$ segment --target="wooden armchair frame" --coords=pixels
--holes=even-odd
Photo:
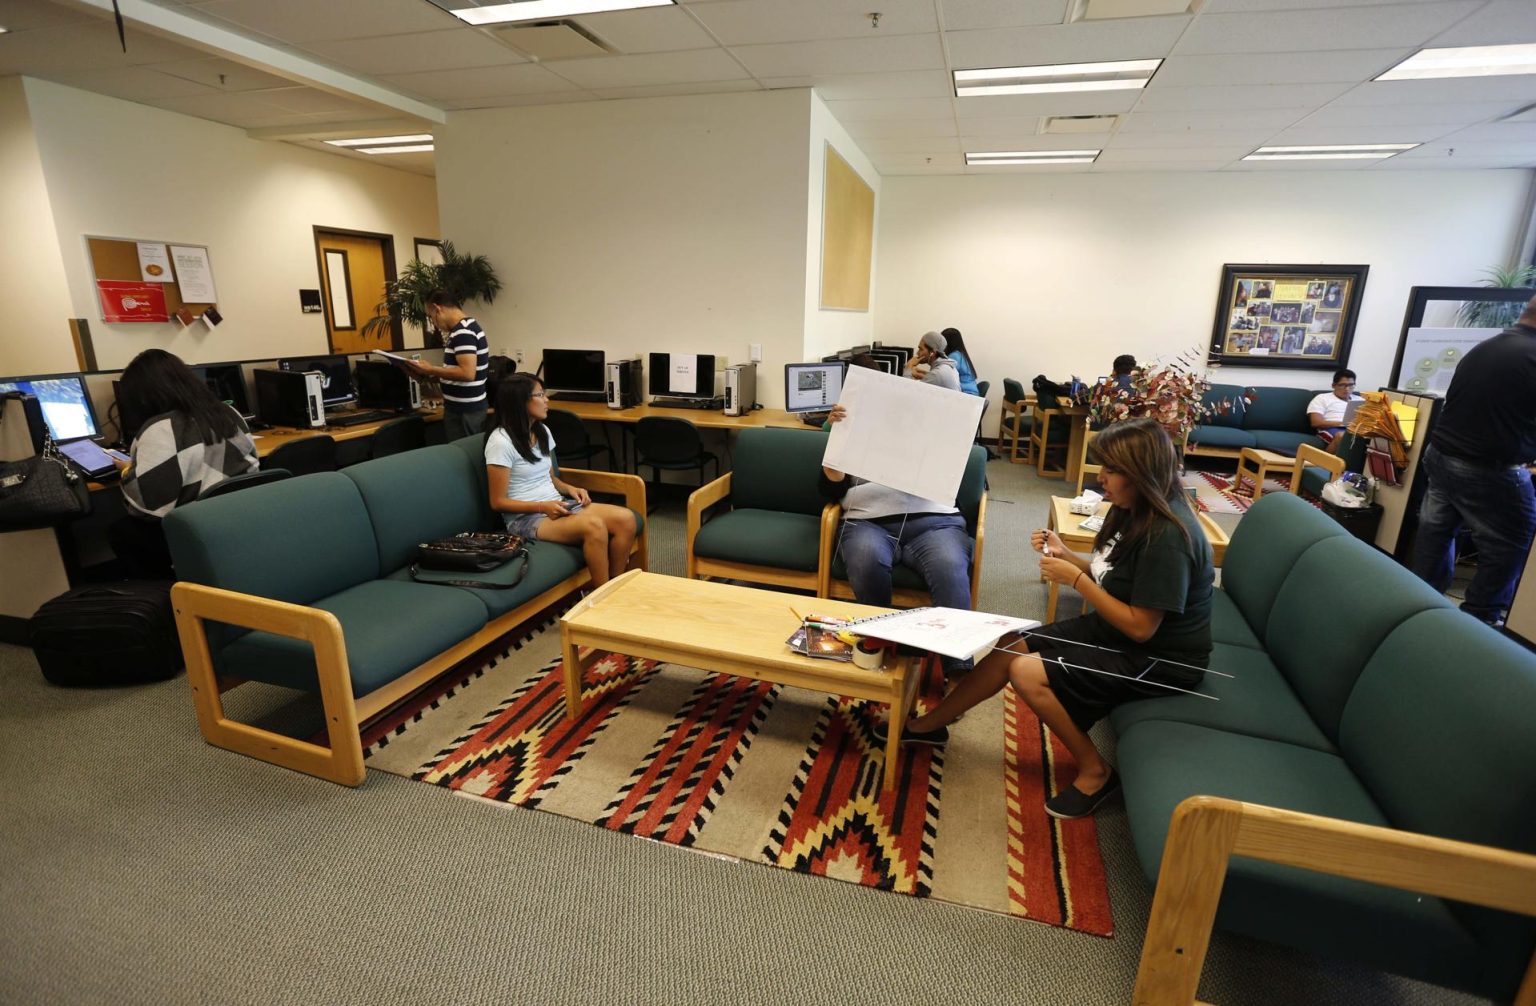
[[[1034,456],[1037,475],[1044,477],[1062,478],[1066,477],[1070,464],[1070,448],[1068,443],[1051,444],[1049,438],[1050,428],[1053,418],[1070,422],[1072,418],[1062,411],[1057,409],[1036,407],[1034,411],[1034,417],[1039,420],[1038,428],[1032,424],[1030,436],[1030,449]],[[1063,458],[1059,467],[1052,465],[1049,461],[1049,455],[1058,450]]]
[[[831,504],[835,509],[833,528],[835,534],[829,539],[824,536],[820,567],[826,571],[825,589],[818,596],[852,600],[856,599],[851,585],[847,580],[834,579],[831,574],[836,542],[835,530],[843,515],[840,504]],[[970,575],[970,597],[972,610],[979,604],[980,575],[984,545],[985,520],[987,505],[987,493],[983,492],[979,501]],[[908,608],[932,604],[931,595],[926,591],[900,587],[893,589],[892,604],[897,607]]]
[[[730,497],[732,474],[728,472],[691,493],[688,499],[686,533],[686,578],[693,579],[720,577],[792,588],[814,590],[817,596],[827,597],[826,586],[829,569],[825,560],[836,532],[839,508],[834,502],[824,505],[820,518],[817,570],[808,571],[771,567],[698,556],[694,548],[696,536],[705,522],[702,515],[706,509]]]
[[[1302,478],[1305,468],[1309,465],[1326,469],[1329,473],[1329,481],[1339,478],[1345,470],[1346,464],[1343,458],[1323,451],[1309,444],[1303,444],[1298,447],[1290,479],[1289,491],[1295,495],[1301,495]]]
[[[354,696],[342,627],[334,615],[321,609],[189,582],[175,583],[170,593],[200,729],[209,744],[344,785],[359,786],[365,778],[360,728],[390,710],[450,668],[590,583],[590,573],[583,568],[389,683],[359,698]],[[216,674],[206,632],[207,620],[307,641],[313,646],[329,746],[317,745],[227,718],[220,695],[245,682]],[[560,473],[563,481],[592,490],[622,494],[628,506],[645,513],[644,482],[636,476],[567,468]],[[647,531],[640,532],[631,555],[643,570],[648,560]]]
[[[1035,400],[1032,395],[1025,398],[1015,402],[1004,400],[1000,403],[999,435],[998,440],[1001,447],[1006,434],[1010,441],[1007,457],[1012,464],[1034,464],[1034,445],[1031,436],[1031,426],[1025,426],[1026,421],[1032,425]],[[1021,438],[1023,446],[1021,451]]]
[[[1134,1006],[1190,1006],[1195,998],[1230,857],[1241,856],[1524,914],[1536,915],[1536,856],[1472,844],[1208,796],[1192,796],[1175,808],[1169,829],[1133,995]],[[1514,1006],[1536,1006],[1536,960],[1534,956],[1514,1000]]]
[[[1088,462],[1091,441],[1098,433],[1089,427],[1083,433],[1081,453],[1078,465],[1078,476],[1075,494],[1080,496],[1083,492],[1089,475],[1097,475],[1102,469],[1102,465]],[[1084,422],[1086,427],[1088,421],[1085,418]]]

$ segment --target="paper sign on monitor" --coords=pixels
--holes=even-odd
[[[698,359],[696,355],[670,354],[669,390],[672,394],[691,395],[695,393],[698,384],[697,377]]]
[[[848,410],[848,418],[832,426],[823,462],[828,467],[946,506],[953,506],[965,469],[985,401],[981,398],[859,367],[850,367],[839,400]]]

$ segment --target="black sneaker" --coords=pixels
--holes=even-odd
[[[1103,786],[1093,794],[1085,794],[1074,786],[1070,785],[1045,803],[1044,808],[1048,815],[1060,819],[1075,819],[1091,816],[1102,803],[1121,788],[1118,773],[1112,769],[1108,778]]]
[[[934,730],[923,732],[915,731],[908,727],[904,727],[900,741],[905,744],[909,743],[926,744],[933,746],[941,746],[948,742],[949,736],[949,731],[947,727],[940,727]],[[887,743],[888,739],[889,724],[883,721],[872,727],[872,734],[883,744]]]

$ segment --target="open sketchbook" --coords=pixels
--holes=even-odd
[[[845,626],[848,630],[864,636],[916,647],[959,659],[964,659],[989,646],[1008,633],[1037,628],[1042,624],[1037,620],[998,615],[981,612],[941,607],[924,607],[856,620]]]

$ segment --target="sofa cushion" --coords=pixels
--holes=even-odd
[[[1246,621],[1226,590],[1218,589],[1213,591],[1211,630],[1213,642],[1258,649],[1262,649],[1262,644]]]
[[[1264,636],[1267,652],[1292,685],[1315,721],[1330,738],[1337,741],[1339,721],[1360,673],[1386,636],[1413,616],[1426,610],[1448,607],[1449,601],[1386,555],[1348,535],[1318,540],[1295,560],[1271,607]]]
[[[1202,394],[1202,403],[1209,410],[1204,417],[1204,424],[1212,427],[1237,429],[1242,427],[1246,404],[1243,399],[1245,389],[1241,385],[1226,384],[1212,384],[1208,390]]]
[[[1247,622],[1261,638],[1265,633],[1271,607],[1294,562],[1311,545],[1325,538],[1345,536],[1347,532],[1336,522],[1308,503],[1289,493],[1267,493],[1244,514],[1232,536],[1224,557],[1222,585]]]
[[[584,560],[579,549],[551,542],[538,541],[529,543],[528,572],[518,586],[508,589],[474,589],[432,584],[434,590],[454,590],[475,598],[483,605],[487,619],[494,619],[516,608],[584,568]],[[407,565],[393,571],[387,578],[392,581],[414,582]],[[459,578],[474,579],[475,575],[442,574]]]
[[[820,529],[820,506],[814,515],[754,509],[739,508],[717,516],[703,525],[694,537],[693,550],[697,556],[752,565],[814,572],[819,566]],[[738,457],[744,452],[738,447]]]
[[[1321,449],[1325,446],[1321,439],[1312,434],[1291,431],[1253,430],[1254,446],[1259,449],[1294,457],[1300,445],[1305,444]]]
[[[1327,469],[1307,464],[1303,469],[1300,488],[1303,494],[1313,497],[1320,497],[1323,488],[1330,479],[1330,473]]]
[[[1255,439],[1253,434],[1241,429],[1207,424],[1199,424],[1192,428],[1187,441],[1192,445],[1236,449],[1255,446]]]
[[[464,452],[447,445],[436,445],[381,458],[346,468],[342,472],[356,483],[367,507],[378,549],[380,570],[392,570],[410,561],[419,543],[481,528],[483,519],[479,487],[484,475],[477,481]]]
[[[1243,416],[1243,429],[1251,431],[1262,430],[1309,434],[1311,427],[1305,409],[1317,392],[1304,389],[1265,386],[1257,389]]]
[[[354,695],[361,698],[479,630],[486,621],[486,607],[467,591],[422,584],[369,580],[312,602],[312,606],[335,614],[342,626]],[[223,648],[214,659],[219,674],[313,692],[319,691],[312,647],[307,642],[254,630]]]
[[[1217,700],[1171,692],[1157,697],[1133,701],[1115,708],[1110,719],[1117,733],[1123,733],[1144,720],[1164,720],[1210,727],[1324,751],[1336,750],[1328,737],[1318,728],[1282,674],[1262,651],[1218,642],[1214,645],[1208,669],[1233,675],[1232,679],[1208,672],[1196,690]]]
[[[732,454],[731,498],[734,508],[819,516],[826,502],[818,488],[822,457],[826,447],[827,435],[814,430],[768,429],[754,429],[741,431]]]
[[[474,491],[478,499],[480,530],[500,530],[504,528],[504,523],[499,514],[490,508],[489,493],[484,452],[487,435],[483,433],[477,433],[457,440],[448,445],[464,454],[469,460],[475,474]]]
[[[1479,950],[1471,936],[1441,899],[1241,857],[1231,859],[1216,921],[1219,927],[1325,956],[1346,955],[1372,966],[1437,983],[1466,987],[1477,980]],[[1151,720],[1135,724],[1118,738],[1118,762],[1125,786],[1125,803],[1138,856],[1149,879],[1156,879],[1173,810],[1187,796],[1206,794],[1380,826],[1390,823],[1341,756],[1325,752],[1190,724]]]

